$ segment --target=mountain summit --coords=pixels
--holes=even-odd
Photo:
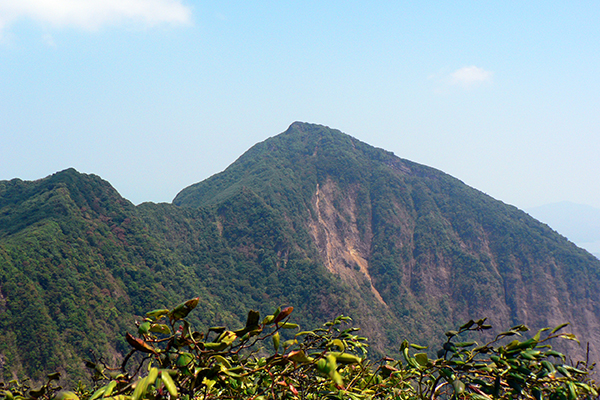
[[[224,171],[181,191],[171,204],[145,203],[136,207],[119,196],[109,184],[99,178],[69,170],[35,182],[12,181],[0,182],[0,326],[4,334],[0,342],[0,354],[5,375],[14,370],[34,375],[87,357],[89,349],[118,356],[125,350],[123,327],[149,309],[172,306],[189,297],[200,297],[195,317],[200,326],[243,324],[250,308],[268,312],[282,304],[294,305],[296,318],[306,328],[340,314],[351,315],[371,340],[374,351],[396,351],[404,336],[423,345],[441,341],[440,333],[474,318],[488,317],[497,330],[523,323],[534,329],[570,322],[583,343],[590,341],[592,358],[600,359],[599,350],[594,347],[600,333],[600,261],[522,211],[494,199],[437,170],[395,156],[328,127],[297,122],[282,133],[252,147]],[[71,367],[71,377],[83,376],[80,370]]]
[[[310,257],[314,257],[332,274],[339,277],[357,293],[366,287],[376,307],[369,307],[369,326],[382,332],[389,330],[385,322],[403,325],[405,330],[417,329],[426,338],[443,328],[476,316],[488,316],[497,327],[525,323],[537,328],[571,320],[584,338],[592,339],[589,334],[598,331],[600,311],[599,292],[600,263],[590,255],[518,209],[491,198],[443,172],[399,158],[384,150],[375,148],[341,132],[322,126],[296,122],[283,133],[254,146],[223,172],[183,190],[174,200],[174,204],[191,207],[205,207],[230,201],[244,192],[249,192],[282,218],[285,232],[295,239],[289,241]],[[387,315],[377,322],[377,315]]]

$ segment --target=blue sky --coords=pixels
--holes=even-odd
[[[600,2],[467,2],[433,1],[412,2],[298,1],[252,3],[235,1],[207,2],[181,0],[0,0],[0,179],[37,179],[69,167],[102,176],[133,203],[171,201],[178,191],[224,169],[253,144],[280,133],[296,120],[322,124],[339,129],[372,145],[390,150],[400,157],[438,168],[505,202],[526,208],[565,200],[600,208]]]

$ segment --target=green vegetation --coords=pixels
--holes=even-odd
[[[410,337],[431,347],[440,341],[440,333],[471,319],[488,315],[493,326],[513,326],[523,323],[536,330],[565,321],[571,322],[575,333],[584,343],[591,341],[590,358],[600,360],[600,351],[593,341],[600,319],[600,261],[517,209],[488,197],[440,171],[407,161],[324,126],[295,123],[285,132],[256,145],[221,173],[183,190],[171,204],[131,204],[99,177],[67,170],[31,183],[13,179],[0,184],[0,381],[27,377],[41,383],[47,374],[58,370],[69,383],[87,379],[83,362],[92,353],[101,354],[110,365],[125,357],[130,347],[124,334],[131,321],[152,307],[164,307],[198,295],[198,306],[189,321],[201,332],[213,325],[243,326],[248,308],[266,313],[280,305],[294,304],[294,320],[305,327],[343,315],[353,315],[355,324],[370,341],[369,353],[374,358],[384,354],[399,358],[399,337]],[[558,350],[583,358],[585,347],[558,342]],[[482,340],[494,340],[489,332],[482,332]]]
[[[521,335],[529,329],[519,324],[484,344],[461,340],[464,335],[490,329],[485,320],[469,321],[457,330],[445,332],[447,339],[432,359],[425,351],[426,347],[403,341],[400,348],[403,358],[398,360],[389,357],[373,360],[367,357],[368,346],[367,338],[357,335],[359,329],[347,325],[352,319],[340,316],[316,329],[302,332],[298,324],[290,322],[293,307],[279,308],[261,321],[259,311],[249,311],[245,327],[230,331],[224,326],[209,327],[205,334],[193,329],[187,317],[200,301],[195,297],[171,309],[158,309],[148,312],[138,324],[137,335],[125,334],[131,349],[119,366],[111,366],[101,357],[85,362],[93,376],[93,386],[82,385],[66,390],[56,384],[60,377],[58,373],[50,374],[46,383],[36,388],[15,380],[1,386],[0,400],[65,400],[216,399],[398,399],[544,399],[569,400],[598,398],[598,387],[590,377],[587,364],[567,365],[563,354],[553,350],[549,342],[557,338],[576,340],[573,334],[561,332],[566,325],[542,329],[529,339],[523,339]]]

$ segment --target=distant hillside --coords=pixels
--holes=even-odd
[[[600,258],[600,209],[587,205],[578,204],[564,201],[566,202],[555,203],[532,208],[525,210],[535,218],[550,225],[553,228],[571,240],[579,246],[584,248]]]
[[[296,320],[306,327],[340,314],[350,315],[372,340],[373,352],[395,352],[404,336],[424,344],[440,341],[440,334],[472,318],[487,316],[498,330],[524,322],[534,329],[569,321],[583,341],[592,342],[592,354],[597,360],[600,331],[600,261],[520,210],[496,200],[435,169],[407,161],[328,127],[295,122],[283,133],[254,146],[222,172],[179,192],[172,205],[146,203],[135,207],[99,177],[67,170],[34,182],[16,180],[0,182],[0,330],[0,364],[5,379],[15,372],[40,378],[45,371],[63,367],[72,379],[85,376],[80,360],[91,357],[89,350],[116,357],[125,350],[123,337],[133,318],[150,309],[173,305],[193,296],[201,296],[194,318],[201,325],[243,325],[248,308],[270,311],[281,304],[294,305]]]

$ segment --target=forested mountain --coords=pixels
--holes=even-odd
[[[199,325],[243,325],[248,309],[271,310],[281,304],[294,305],[296,320],[308,327],[340,314],[351,315],[372,342],[374,351],[396,351],[403,337],[425,344],[439,340],[444,331],[472,318],[487,317],[499,329],[522,323],[538,328],[570,321],[582,342],[591,342],[592,355],[597,359],[600,330],[600,261],[520,210],[496,200],[435,169],[404,160],[327,127],[295,122],[283,133],[252,147],[226,170],[179,192],[172,204],[131,204],[98,176],[81,174],[71,169],[34,182],[0,181],[0,364],[4,378],[20,373],[39,378],[45,370],[64,369],[73,380],[84,376],[82,361],[104,353],[116,357],[125,351],[124,334],[134,318],[153,308],[169,307],[191,297],[201,297],[195,316]]]

